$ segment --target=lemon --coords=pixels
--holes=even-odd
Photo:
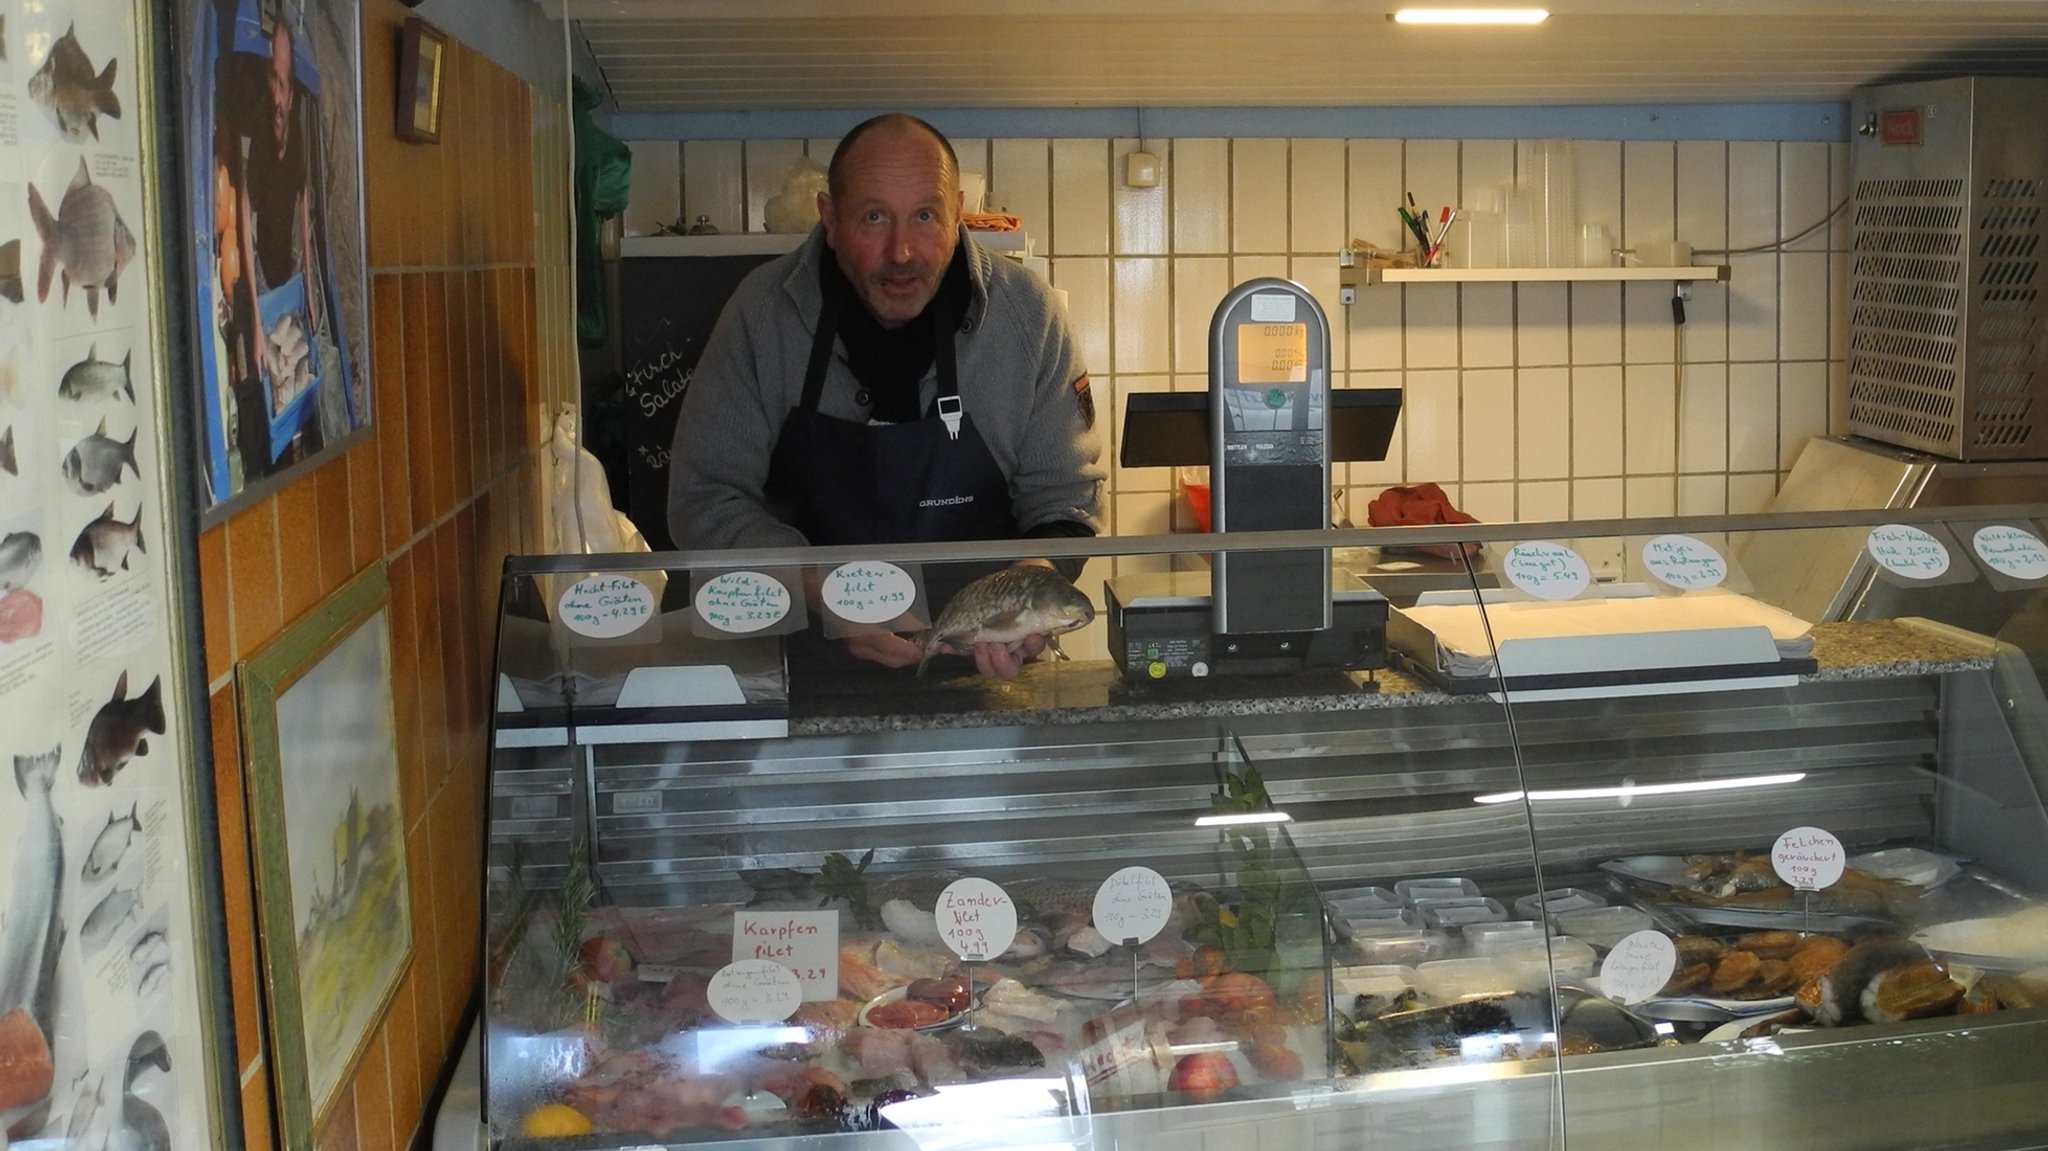
[[[563,1137],[592,1133],[593,1127],[591,1120],[581,1112],[565,1104],[551,1103],[537,1107],[526,1115],[521,1124],[521,1134],[530,1137]]]

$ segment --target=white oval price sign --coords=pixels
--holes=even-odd
[[[792,602],[791,592],[781,582],[761,573],[750,571],[734,571],[721,574],[706,581],[698,589],[694,601],[697,612],[713,629],[734,634],[747,634],[772,626],[788,616]]]
[[[580,580],[562,592],[557,603],[557,618],[571,631],[590,638],[605,639],[627,635],[644,625],[655,613],[655,598],[650,588],[636,578],[622,575],[596,575]]]
[[[1704,589],[1719,586],[1727,577],[1728,567],[1724,557],[1712,546],[1692,537],[1674,534],[1655,537],[1643,546],[1641,557],[1645,567],[1653,577],[1670,586],[1684,590]]]
[[[1676,952],[1674,942],[1660,931],[1644,929],[1620,939],[1604,959],[1600,969],[1600,989],[1605,996],[1625,1004],[1639,1003],[1652,998],[1669,983],[1676,968]]]
[[[1525,541],[1509,549],[1502,561],[1502,570],[1513,586],[1539,599],[1560,600],[1573,598],[1583,593],[1591,583],[1590,571],[1583,558],[1570,547],[1550,541]]]
[[[1097,931],[1113,942],[1148,941],[1164,929],[1171,915],[1173,896],[1166,879],[1154,869],[1141,866],[1128,866],[1114,873],[1099,886],[1093,902],[1093,923]]]
[[[890,563],[874,561],[855,561],[837,567],[824,578],[821,591],[823,603],[835,614],[850,622],[862,624],[884,624],[896,619],[910,609],[915,599],[915,584],[902,568]]]
[[[1994,571],[2014,579],[2032,581],[2048,577],[2048,545],[2032,533],[2021,528],[2003,525],[1981,527],[1973,536],[1972,545],[1979,558]]]
[[[1948,571],[1951,559],[1946,547],[1939,539],[1923,529],[1906,524],[1887,524],[1872,528],[1867,536],[1866,549],[1873,560],[1888,571],[1905,578],[1925,580],[1937,578]]]
[[[762,959],[734,962],[718,970],[709,980],[706,993],[709,1006],[720,1018],[733,1023],[770,1023],[784,1021],[800,1007],[802,991],[798,978],[790,969],[774,961]]]
[[[955,881],[943,890],[936,903],[934,912],[937,929],[946,945],[964,960],[987,960],[1011,947],[1017,932],[1017,914],[1015,905],[1001,887],[988,880],[969,877]]]
[[[1785,832],[1775,843],[1772,850],[1773,868],[1780,879],[1796,889],[1818,891],[1838,882],[1844,872],[1846,859],[1842,844],[1832,833],[1816,827],[1798,827]]]

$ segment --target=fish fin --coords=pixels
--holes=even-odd
[[[139,829],[139,800],[135,800],[131,802],[131,812],[128,818],[130,822],[135,824]]]
[[[99,299],[99,288],[95,285],[85,285],[83,289],[85,296],[89,317],[96,319]]]
[[[146,737],[137,740],[135,751],[136,756],[143,756],[148,754],[148,746]]]
[[[97,426],[95,434],[104,438],[107,431],[107,424],[106,417],[103,415]]]
[[[124,668],[119,675],[111,702],[118,702],[126,698],[127,688],[127,674]]]
[[[123,451],[122,460],[126,465],[134,470],[138,478],[142,477],[136,457],[136,445],[139,432],[139,426],[122,445]]]
[[[82,155],[78,171],[67,187],[67,192],[92,185],[87,162]]]
[[[43,245],[38,271],[37,298],[39,302],[46,301],[51,283],[57,268],[57,242],[59,238],[58,225],[45,204],[38,188],[31,181],[28,193],[29,203],[34,224]]]
[[[154,677],[150,686],[142,697],[146,703],[144,718],[146,730],[162,735],[165,731],[165,715],[162,705],[161,676]]]
[[[107,64],[98,77],[94,86],[95,109],[101,114],[117,118],[121,115],[121,107],[114,89],[118,61],[118,57],[110,57]],[[96,124],[95,123],[94,132],[97,138]]]

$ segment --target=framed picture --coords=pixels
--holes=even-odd
[[[186,186],[194,217],[188,224],[193,294],[205,519],[218,519],[356,440],[371,419],[360,85],[361,17],[358,0],[190,0],[191,18],[180,21]]]
[[[439,142],[443,62],[447,46],[445,34],[416,17],[409,17],[402,26],[398,59],[398,95],[396,103],[396,131],[399,138],[420,142]]]
[[[382,564],[365,572],[240,667],[238,681],[271,1049],[282,1146],[292,1151],[307,1149],[398,985],[412,952],[403,814],[400,802],[391,674],[388,585]]]

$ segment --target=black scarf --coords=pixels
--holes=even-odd
[[[846,348],[848,366],[872,400],[871,418],[877,422],[898,423],[919,419],[925,414],[919,407],[919,384],[934,362],[936,351],[934,313],[940,309],[938,296],[919,314],[896,329],[883,328],[849,285],[829,247],[820,261],[820,288],[825,293],[842,293],[847,306],[841,308],[837,335]],[[965,251],[958,248],[942,279],[938,294],[948,297],[953,316],[963,316],[972,296]]]

